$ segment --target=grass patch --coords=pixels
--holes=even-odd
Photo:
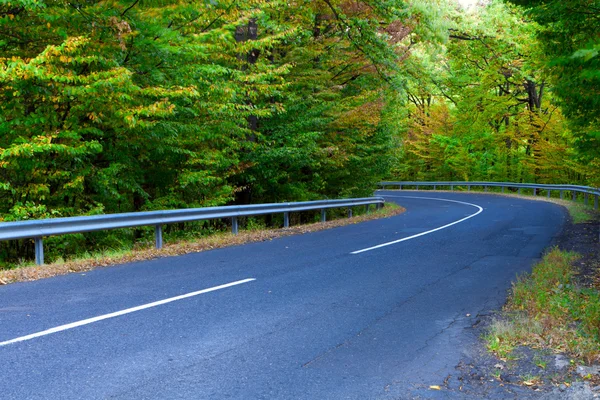
[[[54,276],[88,271],[96,268],[169,256],[173,256],[250,243],[271,240],[276,238],[319,231],[336,227],[344,226],[381,218],[389,217],[403,213],[405,209],[393,203],[386,203],[384,208],[359,215],[352,218],[342,218],[321,223],[304,224],[281,229],[265,229],[255,224],[249,224],[247,230],[241,230],[237,236],[227,232],[217,232],[213,234],[197,238],[185,238],[172,242],[167,242],[160,251],[153,248],[153,244],[148,242],[145,246],[138,244],[132,249],[112,249],[83,254],[75,258],[65,260],[61,258],[50,264],[38,266],[29,261],[22,261],[13,268],[6,270],[0,270],[0,285],[18,282],[35,280]]]
[[[564,201],[560,203],[567,203],[563,204],[567,209],[572,219],[574,224],[584,223],[590,221],[594,219],[594,215],[597,211],[594,211],[592,207],[579,203],[569,202],[564,202]]]
[[[586,363],[600,362],[600,293],[592,289],[580,288],[575,284],[573,263],[578,257],[576,253],[565,252],[555,248],[548,253],[539,264],[534,267],[531,274],[519,277],[513,285],[509,299],[502,316],[491,325],[488,334],[484,337],[487,342],[488,349],[502,358],[509,358],[513,349],[518,346],[527,345],[537,348],[544,348],[559,352],[565,352]]]
[[[484,336],[489,350],[498,355],[501,359],[508,360],[514,359],[512,352],[515,347],[524,344],[524,339],[533,335],[538,336],[543,333],[543,328],[540,322],[533,319],[522,313],[510,313],[509,318],[501,318],[494,321],[491,326],[488,334]]]

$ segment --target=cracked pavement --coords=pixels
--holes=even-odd
[[[449,228],[397,244],[352,256],[350,252],[408,236],[451,223],[474,213],[471,206],[425,199],[389,198],[405,207],[408,212],[395,217],[298,236],[177,257],[159,259],[44,280],[0,287],[0,342],[64,324],[250,277],[256,281],[0,348],[0,368],[10,372],[11,379],[0,380],[0,391],[5,398],[50,399],[62,398],[113,399],[367,399],[458,398],[456,393],[430,390],[430,385],[448,385],[460,360],[471,353],[475,339],[470,330],[480,315],[501,306],[515,274],[528,270],[560,231],[565,218],[563,209],[553,204],[490,195],[401,191],[391,195],[436,197],[476,203],[485,209],[482,214]]]

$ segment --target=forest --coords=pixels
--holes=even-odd
[[[600,35],[600,0],[495,0],[472,2],[453,0],[121,0],[0,0],[0,221],[6,221],[205,206],[322,199],[370,195],[380,180],[475,180],[600,185]],[[62,252],[73,252],[92,241],[119,242],[117,235],[73,235],[53,242]],[[30,243],[0,243],[0,260],[16,259]]]

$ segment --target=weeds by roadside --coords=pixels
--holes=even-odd
[[[577,258],[576,254],[553,248],[534,269],[530,275],[520,277],[513,285],[512,292],[505,308],[503,317],[494,322],[485,338],[489,349],[502,358],[510,358],[513,349],[518,346],[527,345],[537,348],[546,348],[558,352],[566,352],[587,363],[600,362],[600,293],[592,289],[579,287],[574,281],[575,271],[573,264]]]
[[[563,205],[567,208],[572,219],[574,224],[584,223],[593,220],[595,211],[589,206],[579,203],[570,202],[564,201],[559,200],[558,203]]]

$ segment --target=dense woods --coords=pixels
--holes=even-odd
[[[448,14],[452,22],[446,43],[435,51],[425,50],[412,74],[407,93],[406,135],[401,135],[400,160],[393,175],[412,179],[449,180],[482,180],[547,183],[578,183],[600,186],[597,128],[598,92],[597,54],[594,49],[598,44],[597,35],[593,33],[600,10],[589,6],[591,2],[581,2],[580,8],[571,8],[575,2],[549,1],[520,2],[532,8],[519,8],[503,2],[490,2],[468,13]],[[571,9],[570,14],[564,14],[564,8]],[[583,25],[574,26],[570,21]]]
[[[380,179],[499,180],[600,185],[599,78],[598,1],[487,1],[466,9],[454,0],[293,0],[188,0],[110,0],[104,1],[0,0],[0,220],[8,221],[51,217],[259,202],[296,201],[370,194]],[[19,244],[1,244],[0,259],[20,257]],[[99,237],[82,235],[69,241],[84,244]]]

